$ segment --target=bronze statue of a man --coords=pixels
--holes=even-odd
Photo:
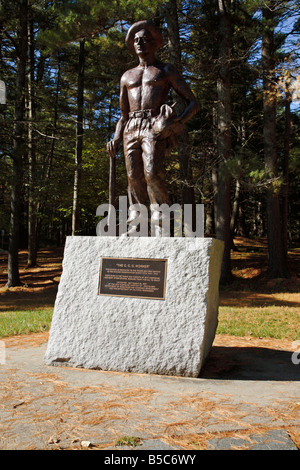
[[[130,50],[138,56],[139,63],[136,67],[125,72],[121,78],[120,85],[120,101],[121,117],[117,124],[113,139],[107,145],[107,151],[110,157],[114,158],[119,149],[123,138],[124,153],[128,180],[128,194],[130,206],[137,204],[143,204],[147,206],[150,199],[151,211],[161,204],[170,204],[170,200],[166,186],[164,172],[164,158],[176,136],[182,131],[184,123],[199,111],[199,107],[195,97],[188,85],[171,64],[164,64],[155,58],[155,53],[163,44],[163,37],[160,31],[151,23],[145,20],[133,24],[128,31],[125,41]],[[171,87],[186,101],[187,105],[181,115],[177,116],[172,107],[165,104]],[[129,209],[129,223],[136,217],[136,212]]]

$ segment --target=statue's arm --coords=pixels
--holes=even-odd
[[[107,143],[107,151],[110,156],[113,157],[116,155],[120,148],[121,143],[123,138],[123,134],[126,124],[128,120],[129,106],[127,91],[126,84],[124,78],[122,77],[120,85],[120,103],[121,117],[117,123],[114,136],[111,141]]]
[[[199,110],[199,105],[192,91],[186,81],[182,78],[174,67],[169,65],[169,78],[171,87],[175,90],[177,94],[183,98],[186,101],[187,105],[183,112],[179,116],[175,118],[175,121],[179,121],[183,124],[193,117]]]

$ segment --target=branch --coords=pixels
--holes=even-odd
[[[5,30],[4,29],[4,33],[7,37],[12,43],[15,48],[16,51],[18,56],[19,56],[20,52],[18,43],[17,42],[14,37],[13,37]]]
[[[67,140],[69,140],[61,137],[56,137],[52,135],[48,135],[43,133],[36,129],[34,129],[35,132],[42,136],[50,139],[58,140],[62,141]]]

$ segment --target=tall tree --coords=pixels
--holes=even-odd
[[[186,126],[178,139],[178,153],[180,161],[180,176],[181,182],[182,204],[194,204],[195,200],[190,159],[190,148],[189,135]],[[165,10],[168,35],[168,44],[170,61],[182,75],[183,72],[181,53],[181,49],[179,29],[177,5],[177,0],[169,0],[165,6]],[[177,95],[176,98],[176,112],[181,113],[185,107],[185,104],[182,98]]]
[[[15,93],[15,105],[13,137],[13,150],[12,154],[13,166],[13,173],[11,199],[11,211],[9,241],[8,258],[8,280],[6,286],[11,287],[20,285],[18,253],[19,246],[21,208],[23,182],[22,178],[23,168],[23,163],[26,151],[24,126],[25,110],[25,98],[24,94],[26,79],[26,74],[28,35],[28,25],[27,21],[28,15],[28,4],[27,0],[20,0],[17,4],[18,16],[17,37],[12,40],[16,50],[17,59]]]
[[[85,56],[85,39],[81,39],[79,42],[78,65],[77,95],[77,114],[76,135],[75,158],[74,183],[73,198],[72,223],[72,234],[73,236],[78,234],[80,226],[80,188],[82,176],[82,161],[83,139],[83,130],[84,108],[84,78]]]
[[[28,124],[27,128],[28,130],[28,258],[27,263],[28,267],[32,267],[36,265],[37,257],[37,218],[36,214],[37,208],[37,202],[35,197],[36,177],[36,153],[35,142],[33,132],[33,123],[35,119],[34,72],[35,68],[35,56],[34,33],[32,11],[29,10],[28,27],[28,66],[27,91]]]
[[[289,184],[289,164],[290,156],[291,134],[291,104],[292,100],[291,85],[291,77],[289,72],[286,77],[285,86],[285,120],[284,143],[284,155],[283,176],[284,180],[283,195],[282,223],[283,227],[283,242],[284,256],[287,260],[288,252],[288,206]]]
[[[231,174],[228,168],[227,163],[231,155],[232,150],[231,143],[231,77],[231,63],[232,29],[231,12],[233,0],[218,0],[219,16],[219,72],[217,84],[218,98],[218,114],[217,112],[218,125],[217,146],[219,159],[218,178],[217,212],[216,223],[216,232],[217,238],[224,241],[224,252],[223,256],[220,282],[224,285],[232,280],[230,253],[231,245],[230,216],[231,218]]]
[[[275,43],[276,9],[279,1],[273,0],[262,8],[263,18],[262,51],[263,85],[263,129],[264,151],[265,169],[270,181],[266,190],[267,220],[268,252],[268,273],[270,277],[286,277],[288,273],[283,241],[280,214],[279,191],[279,185],[276,184],[278,175],[278,164],[276,134],[276,94],[275,61],[275,52],[276,48]]]

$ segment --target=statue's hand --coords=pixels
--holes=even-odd
[[[108,142],[106,147],[108,155],[112,158],[115,157],[118,152],[120,148],[120,144],[119,141],[112,139],[114,140],[112,140]]]
[[[180,116],[176,116],[171,124],[173,131],[176,135],[177,135],[181,134],[184,128],[184,125]]]

